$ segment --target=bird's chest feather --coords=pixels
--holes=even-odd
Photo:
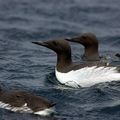
[[[72,86],[72,87],[76,86],[78,87],[77,85],[84,87],[88,87],[98,83],[110,81],[115,80],[120,80],[120,73],[117,72],[116,67],[103,67],[105,66],[99,67],[94,66],[92,67],[85,67],[77,70],[73,70],[69,72],[65,73],[58,72],[57,70],[55,71],[57,79],[63,84],[67,84],[68,86]]]

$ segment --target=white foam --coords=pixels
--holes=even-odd
[[[55,70],[56,76],[58,80],[59,81],[63,84],[65,84],[65,85],[77,88],[80,86],[83,87],[89,87],[99,83],[106,82],[116,81],[120,81],[120,73],[117,72],[116,67],[107,67],[101,66],[103,67],[92,66],[94,67],[85,67],[78,70],[73,70],[69,72],[65,73],[57,72],[59,71]]]

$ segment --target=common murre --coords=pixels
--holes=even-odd
[[[25,113],[29,113],[38,115],[43,116],[48,116],[52,114],[53,112],[54,114],[54,106],[55,104],[42,97],[34,95],[34,94],[28,92],[22,91],[15,91],[17,90],[12,91],[8,91],[0,89],[0,108],[3,108],[14,112]]]
[[[117,67],[106,65],[107,64],[94,61],[96,62],[86,62],[82,64],[75,64],[72,62],[71,53],[71,48],[68,42],[68,41],[61,39],[63,40],[53,40],[42,42],[43,41],[33,42],[32,43],[40,45],[48,48],[56,52],[57,56],[57,62],[55,71],[56,77],[60,83],[65,84],[65,85],[77,88],[82,87],[89,87],[96,84],[104,82],[116,81],[120,80],[120,71],[118,70],[119,68]]]
[[[99,46],[97,38],[93,33],[84,33],[81,35],[76,37],[70,38],[66,38],[67,41],[74,42],[78,43],[84,46],[84,50],[83,59],[90,61],[99,61],[101,57],[99,55]]]
[[[98,61],[103,62],[107,64],[110,64],[110,56],[100,56],[99,53],[99,43],[97,38],[95,34],[91,33],[84,33],[76,37],[70,38],[68,38],[64,39],[71,42],[75,42],[80,44],[84,46],[84,52],[83,57],[82,55],[83,60],[88,61],[92,61],[90,62],[94,61]],[[120,58],[120,54],[118,52],[115,56],[119,58]]]

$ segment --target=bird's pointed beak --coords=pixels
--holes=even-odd
[[[66,38],[64,39],[70,42],[73,42],[83,44],[82,40],[83,42],[83,40],[81,36],[76,36],[74,37],[70,38]]]
[[[49,45],[45,42],[39,41],[35,42],[32,42],[32,43],[43,46],[47,47]]]
[[[51,106],[52,107],[56,105],[56,103],[52,103]]]
[[[66,38],[64,39],[70,42],[77,42],[78,38],[79,37],[75,37],[71,38]]]
[[[67,41],[73,42],[73,38],[65,38],[66,42]]]

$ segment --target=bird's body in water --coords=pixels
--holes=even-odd
[[[99,44],[97,38],[94,34],[90,33],[85,33],[81,35],[76,37],[70,38],[66,38],[67,41],[74,42],[80,44],[84,46],[84,50],[83,59],[87,61],[99,61],[101,57],[100,58],[99,51]]]
[[[55,70],[56,77],[60,83],[64,84],[68,86],[77,88],[81,86],[84,87],[89,87],[96,84],[104,82],[116,81],[120,80],[120,73],[117,66],[112,66],[105,64],[107,63],[102,62],[102,63],[98,61],[92,61],[94,62],[88,61],[82,64],[76,64],[72,62],[71,52],[71,48],[69,44],[66,40],[62,39],[60,40],[51,40],[43,42],[39,41],[38,42],[34,42],[32,43],[37,44],[48,48],[54,51],[57,55],[57,62]],[[99,56],[98,57],[99,59]]]
[[[12,112],[27,113],[36,114],[42,116],[48,116],[54,112],[54,108],[53,110],[54,104],[49,101],[48,100],[44,98],[28,92],[22,91],[15,91],[17,90],[11,91],[6,91],[1,89],[0,92],[0,108],[3,108],[7,110],[14,111]]]
[[[91,33],[84,33],[75,37],[70,38],[66,38],[65,40],[76,43],[78,43],[78,44],[83,46],[84,48],[84,54],[82,55],[82,59],[85,61],[92,61],[90,62],[94,61],[105,62],[103,63],[110,64],[111,62],[111,57],[107,55],[106,56],[102,56],[102,54],[100,57],[99,48],[99,42],[95,34]],[[114,55],[120,58],[120,54],[119,54]]]

